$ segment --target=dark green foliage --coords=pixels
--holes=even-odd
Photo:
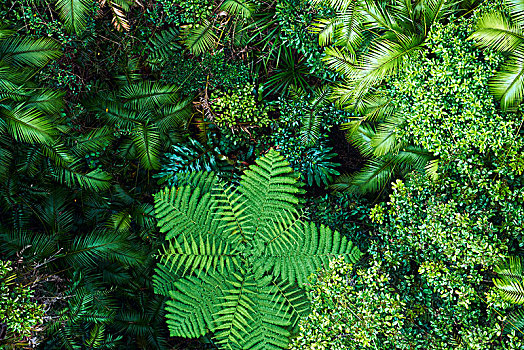
[[[265,94],[278,94],[285,95],[290,88],[291,87],[296,87],[305,90],[309,90],[309,85],[306,76],[309,72],[303,61],[303,57],[300,57],[290,49],[284,46],[281,46],[281,50],[275,53],[277,65],[273,75],[270,77],[264,85]]]
[[[351,193],[345,192],[333,192],[323,196],[313,197],[306,202],[308,217],[314,222],[328,226],[333,230],[337,230],[360,248],[361,252],[367,250],[373,226],[368,219],[370,211],[370,205],[366,199]]]
[[[302,170],[307,183],[310,187],[315,183],[319,188],[332,182],[333,177],[341,174],[334,168],[339,167],[340,163],[332,162],[332,158],[336,157],[337,153],[330,153],[333,149],[328,147],[325,148],[321,146],[320,148],[311,148],[305,152],[304,157],[301,161],[304,164]]]
[[[185,96],[196,94],[199,89],[212,88],[233,89],[238,85],[243,86],[252,82],[248,67],[241,62],[227,60],[223,51],[219,51],[213,55],[207,54],[197,58],[189,60],[183,55],[179,53],[170,56],[168,61],[162,66],[161,74],[162,80],[168,84],[173,84],[180,87],[179,92]]]
[[[523,180],[524,168],[520,85],[521,1],[433,0],[279,0],[272,2],[228,0],[52,0],[0,0],[0,255],[15,265],[16,283],[35,291],[20,298],[47,306],[43,325],[37,328],[23,308],[0,317],[0,343],[13,342],[12,332],[5,337],[5,325],[22,324],[27,338],[18,337],[18,345],[51,349],[197,349],[209,348],[276,349],[443,349],[524,349],[521,327],[521,297],[520,264],[514,259],[505,264],[504,256],[521,256],[524,235]],[[333,259],[340,253],[353,263],[362,249],[369,252],[357,266]],[[363,198],[351,193],[325,192],[332,183],[334,189],[365,193]],[[333,178],[340,172],[358,171],[346,177]],[[348,131],[348,142],[341,141],[344,126]],[[171,187],[158,193],[163,180]],[[307,194],[296,184],[306,182]]]
[[[178,173],[204,171],[209,172],[214,171],[220,178],[228,178],[232,176],[234,169],[226,157],[220,153],[219,149],[209,144],[205,146],[194,139],[189,139],[186,143],[174,145],[172,147],[171,153],[166,153],[164,164],[157,176],[160,177],[159,183],[163,183],[167,182],[167,186],[176,186],[178,179]]]
[[[334,175],[340,175],[336,169],[340,164],[333,161],[336,154],[332,152],[332,148],[327,146],[328,138],[328,133],[334,125],[347,120],[350,114],[335,110],[328,100],[330,89],[325,87],[314,90],[309,94],[301,90],[292,90],[293,99],[279,99],[279,106],[280,118],[272,123],[273,132],[270,136],[271,141],[287,159],[297,172],[301,174],[303,180],[310,186],[314,184],[320,187],[324,187],[331,183]]]
[[[165,232],[169,243],[164,246],[154,283],[157,293],[171,296],[172,300],[167,301],[168,323],[172,336],[197,337],[212,332],[217,345],[222,348],[281,349],[287,346],[289,335],[301,315],[307,313],[308,305],[301,290],[308,276],[334,256],[341,255],[352,262],[359,258],[360,252],[346,238],[324,226],[303,222],[297,209],[299,188],[288,163],[276,152],[272,150],[246,171],[238,188],[217,181],[214,174],[196,173],[181,181],[177,188],[166,189],[155,196],[156,214],[161,232]]]

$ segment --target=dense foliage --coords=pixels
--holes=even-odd
[[[0,6],[0,348],[87,349],[519,349],[524,347],[523,277],[524,231],[523,0],[221,0],[4,0]]]

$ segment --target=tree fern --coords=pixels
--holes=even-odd
[[[513,304],[521,305],[524,304],[524,269],[521,257],[515,257],[511,256],[506,262],[500,264],[494,268],[494,272],[497,273],[497,277],[493,278],[493,282],[495,285],[497,291],[502,298],[504,300]],[[508,314],[505,321],[509,326],[510,330],[511,328],[522,329],[524,326],[524,313],[522,309],[518,309]]]
[[[307,313],[308,303],[302,288],[308,276],[332,258],[341,255],[353,262],[360,256],[359,250],[338,233],[303,221],[298,208],[299,201],[296,195],[302,192],[288,163],[276,151],[272,150],[247,170],[238,188],[216,181],[214,174],[193,173],[180,178],[178,187],[161,191],[155,197],[155,210],[161,232],[165,232],[168,242],[160,253],[160,260],[153,283],[156,291],[173,299],[167,302],[168,324],[172,336],[197,337],[212,332],[217,344],[226,349],[281,349],[287,346],[288,338],[301,315]]]

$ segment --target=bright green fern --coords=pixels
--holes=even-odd
[[[224,349],[285,349],[300,316],[308,313],[309,305],[303,289],[308,276],[337,256],[344,256],[348,261],[355,262],[360,256],[360,251],[344,237],[326,227],[304,222],[298,208],[299,200],[296,194],[303,193],[290,166],[278,152],[271,150],[244,174],[238,188],[217,181],[214,173],[193,173],[180,177],[178,188],[166,188],[155,196],[155,207],[158,223],[168,242],[163,248],[153,281],[156,293],[171,297],[166,306],[169,330],[172,336],[195,338],[211,332],[217,345]]]

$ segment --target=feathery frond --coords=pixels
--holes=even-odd
[[[56,5],[60,16],[65,23],[66,29],[70,32],[74,32],[80,35],[85,29],[87,24],[88,14],[92,2],[88,0],[56,0]]]

